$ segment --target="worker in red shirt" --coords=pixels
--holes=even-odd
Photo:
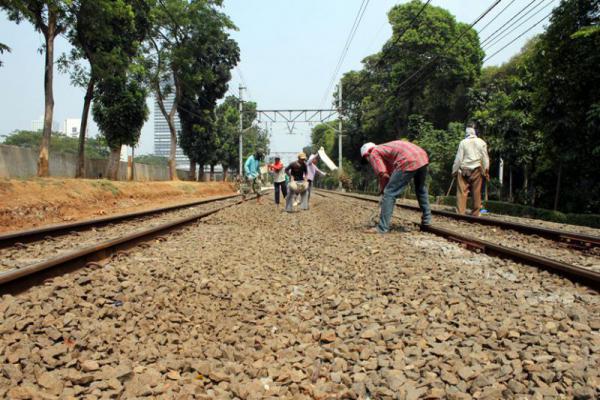
[[[379,179],[380,192],[383,196],[381,204],[380,221],[376,227],[367,232],[372,233],[385,233],[389,231],[391,219],[396,200],[402,193],[411,180],[414,179],[415,189],[418,202],[422,212],[422,225],[431,225],[431,212],[426,184],[427,168],[429,161],[427,154],[423,149],[416,145],[404,140],[397,140],[379,145],[370,142],[363,145],[360,150],[362,158],[369,162]]]

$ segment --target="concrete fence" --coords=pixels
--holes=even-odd
[[[0,144],[0,178],[24,178],[35,177],[37,172],[37,161],[39,153],[34,149]],[[60,154],[50,153],[49,164],[50,176],[55,177],[74,177],[77,159],[76,155],[68,154]],[[134,179],[137,181],[155,181],[168,180],[169,176],[168,171],[168,167],[162,166],[134,163]],[[85,159],[85,178],[95,179],[105,175],[105,171],[108,160],[98,159]],[[119,180],[127,180],[127,162],[121,162],[119,169]],[[189,179],[188,171],[182,170],[176,170],[180,179]]]

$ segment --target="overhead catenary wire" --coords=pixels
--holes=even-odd
[[[479,30],[479,34],[480,34],[501,15],[517,0],[513,0],[506,6],[484,26]]]
[[[549,7],[549,6],[553,5],[553,0],[550,0],[546,5],[530,16],[523,21],[512,29],[507,32],[503,32],[504,34],[498,37],[484,46],[483,49],[488,49],[492,47],[498,43],[518,29],[525,24],[534,18]]]
[[[480,45],[482,46],[487,42],[492,39],[495,38],[496,34],[509,24],[516,18],[524,12],[533,4],[539,0],[531,0],[530,2],[521,9],[503,24],[495,30],[492,34],[488,35],[485,39],[482,40]]]
[[[484,59],[484,63],[490,59],[512,44],[541,23],[552,15],[552,11],[549,13],[537,22],[531,26],[526,30],[512,40],[506,44],[501,48],[492,54],[488,56]]]
[[[320,104],[320,108],[322,108],[335,82],[336,78],[348,52],[350,46],[358,29],[370,0],[363,0],[356,15],[352,26],[348,35],[337,63],[331,78],[322,99]]]
[[[468,32],[500,3],[501,0],[497,0],[489,7],[473,22],[466,28],[461,33],[450,45],[444,47],[443,51],[447,51],[453,48],[464,36]],[[420,77],[425,75],[425,70],[439,60],[443,56],[440,54],[438,54],[430,61],[424,65],[399,84],[396,89],[398,92],[408,83],[415,77]],[[415,84],[419,82],[416,80]]]
[[[414,25],[417,20],[424,11],[426,7],[430,4],[432,0],[427,0],[411,21],[404,30],[400,32],[397,36],[395,41],[388,47],[383,49],[382,53],[379,59],[372,68],[374,69],[378,68],[385,58],[387,52],[388,52],[397,45],[409,29],[414,28],[418,29],[420,23],[415,27]],[[348,96],[358,87],[363,83],[366,78],[366,75],[363,75],[357,83],[351,87],[345,90],[346,96]]]

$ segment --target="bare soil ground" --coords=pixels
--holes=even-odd
[[[188,182],[184,181],[168,182],[124,182],[103,180],[39,178],[30,180],[0,179],[0,232],[10,231],[107,215],[136,211],[189,201],[204,197],[234,193],[234,186],[228,183],[216,182]]]

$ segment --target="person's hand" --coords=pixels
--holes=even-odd
[[[487,181],[490,181],[489,169],[488,168],[485,172],[485,177]]]

